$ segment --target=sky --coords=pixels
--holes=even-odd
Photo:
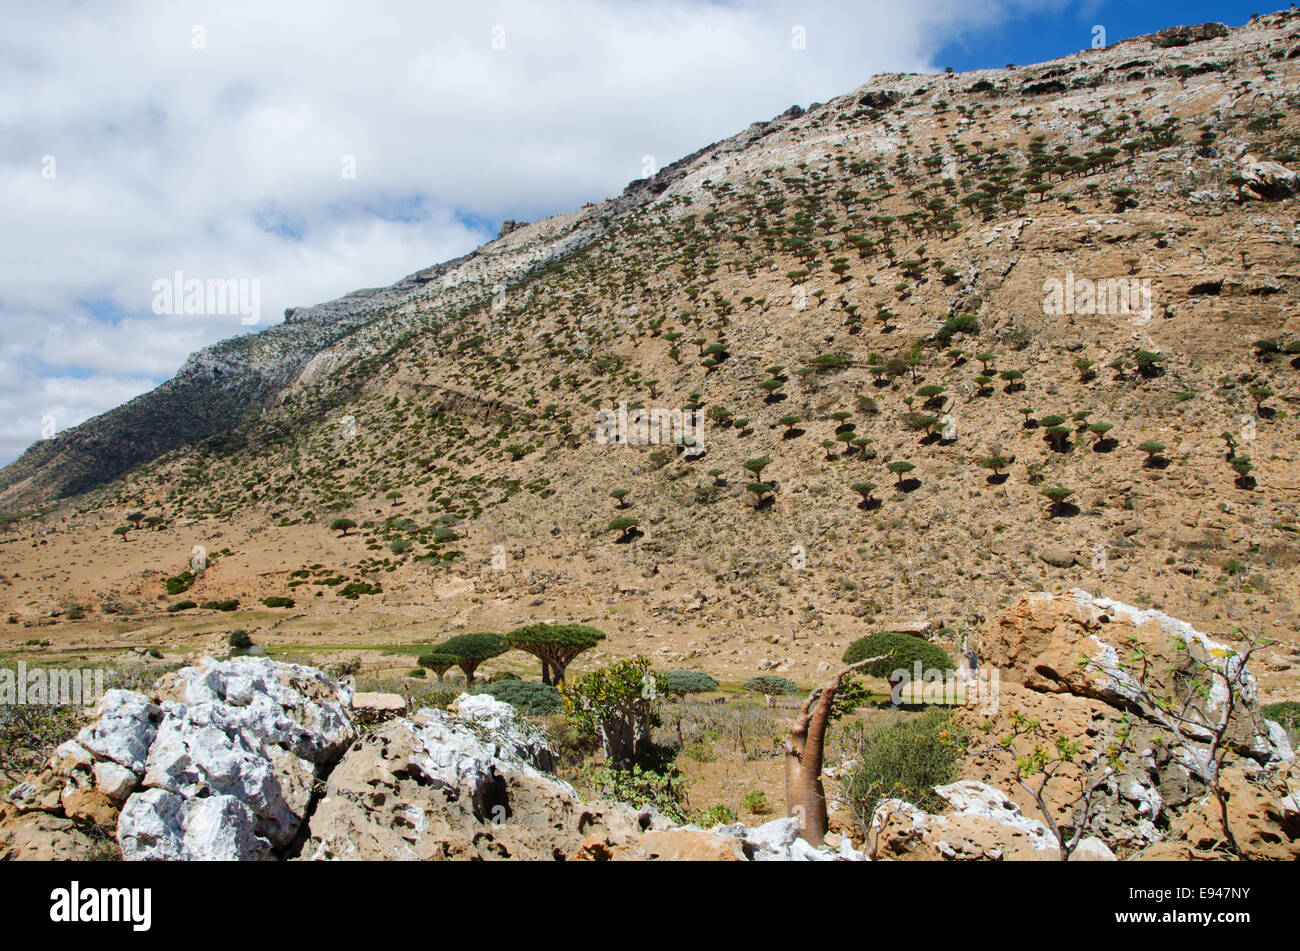
[[[879,72],[963,70],[1039,62],[1092,46],[1100,26],[1106,43],[1176,24],[1215,20],[1235,26],[1272,9],[1233,2],[1110,0],[802,0],[484,0],[471,4],[438,0],[257,0],[7,3],[0,38],[0,466],[32,444],[146,392],[173,375],[191,351],[280,321],[285,308],[325,301],[362,287],[382,286],[493,239],[503,219],[532,220],[615,195],[631,180],[760,120],[847,92]],[[185,301],[195,283],[206,292]]]

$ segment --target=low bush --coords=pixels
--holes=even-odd
[[[670,670],[665,673],[668,693],[679,695],[712,692],[718,689],[718,682],[708,674],[699,671],[677,670]]]
[[[854,763],[845,780],[844,792],[852,813],[865,831],[881,799],[900,798],[924,810],[937,811],[944,806],[932,787],[953,781],[956,777],[956,767],[963,745],[963,737],[952,730],[949,710],[931,709],[918,717],[875,728],[864,733],[851,755]]]
[[[560,693],[555,687],[531,681],[517,680],[501,680],[471,689],[470,694],[487,694],[495,699],[509,704],[522,712],[538,715],[545,715],[558,712],[562,705]]]

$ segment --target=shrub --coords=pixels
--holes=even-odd
[[[735,812],[728,806],[724,804],[716,804],[694,814],[692,818],[693,823],[705,829],[711,829],[716,826],[735,823],[737,819]]]
[[[295,603],[293,599],[285,596],[270,596],[262,600],[263,605],[270,608],[293,608]]]
[[[942,345],[947,346],[956,334],[978,334],[980,329],[978,321],[973,314],[964,314],[947,320],[935,336],[935,340]]]
[[[660,702],[659,694],[667,690],[663,675],[650,672],[650,661],[644,657],[632,657],[617,662],[606,668],[586,674],[574,683],[561,685],[560,692],[566,718],[582,732],[597,734],[601,739],[607,763],[616,768],[626,769],[639,764],[645,765],[645,758],[652,753],[651,730],[660,724],[659,710]]]
[[[238,629],[230,632],[228,638],[228,644],[232,649],[241,650],[246,650],[254,645],[248,633],[242,629]]]
[[[194,584],[196,577],[192,571],[185,570],[175,576],[169,577],[165,582],[167,594],[172,596],[180,594],[186,591]]]
[[[742,805],[746,810],[756,815],[765,815],[771,811],[771,806],[764,792],[760,790],[752,790],[743,796]]]
[[[368,595],[380,593],[381,589],[377,585],[373,585],[367,582],[352,582],[342,587],[339,591],[339,596],[352,600],[357,600],[362,595]]]
[[[191,600],[183,600],[170,605],[167,610],[173,613],[192,609],[198,607],[197,603]]]
[[[717,691],[719,684],[714,678],[704,672],[683,670],[669,670],[664,675],[667,693],[681,695],[693,693],[703,693]]]
[[[922,669],[952,670],[955,666],[945,651],[936,645],[919,637],[906,633],[885,631],[866,636],[855,641],[848,647],[843,657],[844,664],[853,664],[870,657],[888,654],[886,658],[861,668],[863,673],[874,676],[887,677],[895,670],[902,668],[910,671],[916,662],[920,662]]]
[[[227,599],[225,600],[212,600],[203,602],[200,607],[206,610],[217,610],[225,612],[235,611],[238,607],[239,603],[238,599]]]
[[[862,738],[853,756],[855,763],[846,777],[844,792],[853,814],[864,827],[868,826],[878,804],[883,798],[898,797],[926,811],[936,811],[945,805],[933,790],[934,786],[951,782],[956,776],[956,764],[961,752],[961,737],[952,735],[949,710],[931,709],[919,717],[869,730]]]
[[[1294,740],[1300,735],[1300,702],[1294,701],[1284,701],[1276,703],[1263,705],[1260,709],[1266,718],[1280,724]]]
[[[584,770],[584,777],[591,790],[591,797],[625,803],[639,809],[648,805],[654,807],[667,818],[676,823],[685,823],[688,819],[684,806],[687,789],[686,781],[675,768],[660,772],[635,765],[627,770],[605,766],[600,768],[589,767]]]
[[[531,681],[515,680],[501,680],[471,689],[470,694],[486,694],[500,701],[507,703],[521,711],[537,715],[543,715],[558,712],[562,706],[560,693],[555,687]]]

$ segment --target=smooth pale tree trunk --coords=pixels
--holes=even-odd
[[[801,837],[814,846],[822,845],[829,826],[825,792],[821,777],[824,755],[824,743],[835,696],[847,675],[856,669],[884,658],[880,656],[863,660],[844,668],[828,683],[813,690],[804,702],[784,744],[785,786],[788,816],[799,818]]]

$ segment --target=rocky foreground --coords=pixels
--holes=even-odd
[[[1095,800],[1071,858],[1096,860],[1216,857],[1223,855],[1224,834],[1204,777],[1207,757],[1217,762],[1238,855],[1269,859],[1300,858],[1300,771],[1284,729],[1262,717],[1242,655],[1166,615],[1075,592],[1072,596],[1029,595],[984,631],[981,654],[999,673],[997,704],[961,708],[953,721],[974,736],[959,781],[934,788],[948,809],[932,814],[896,797],[878,805],[862,852],[842,836],[837,850],[808,846],[792,817],[758,826],[678,827],[652,809],[611,802],[582,802],[573,788],[553,775],[553,755],[541,730],[492,697],[463,695],[447,710],[425,708],[408,717],[314,669],[255,657],[205,661],[162,678],[148,695],[115,689],[103,696],[94,722],[57,749],[42,769],[14,788],[0,807],[0,859],[102,858],[106,850],[127,860],[446,859],[610,860],[1056,859],[1058,836],[1033,810],[1068,838],[1079,823],[1077,791],[1092,786]],[[994,747],[1028,718],[1038,721],[1044,738],[1066,737],[1081,744],[1081,753],[1035,801],[1036,778]],[[1214,755],[1214,730],[1181,724],[1175,731],[1152,697],[1184,697],[1197,663],[1221,664],[1240,685],[1230,693],[1214,686],[1192,700],[1210,725],[1226,722]],[[1116,751],[1108,769],[1099,756],[1104,750]]]

